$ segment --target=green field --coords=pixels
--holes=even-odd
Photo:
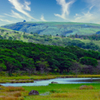
[[[39,91],[40,95],[38,96],[27,96],[26,95],[25,100],[100,100],[100,85],[99,83],[97,84],[63,84],[65,85],[61,84],[51,84],[48,86],[37,86],[27,87],[23,87],[24,89],[28,91],[35,90]],[[85,88],[87,89],[79,89],[81,85],[86,85],[94,88],[93,89],[89,88],[91,89]],[[46,94],[47,92],[47,96]]]

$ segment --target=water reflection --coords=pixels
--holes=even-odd
[[[58,78],[54,79],[44,80],[34,81],[34,83],[8,83],[2,84],[0,85],[7,86],[46,86],[52,82],[57,82],[59,84],[73,84],[86,83],[99,82],[100,82],[100,78],[91,78],[93,79],[89,78]]]

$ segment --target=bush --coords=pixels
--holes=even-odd
[[[13,92],[11,95],[15,97],[21,97],[21,92],[17,91],[18,92]]]
[[[25,89],[21,87],[17,87],[9,86],[7,87],[6,88],[7,93],[8,92],[19,91],[25,91]]]

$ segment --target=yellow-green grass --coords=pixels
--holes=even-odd
[[[40,95],[39,95],[35,96],[27,96],[23,99],[26,100],[100,100],[100,84],[98,83],[92,84],[94,83],[90,84],[91,83],[87,84],[51,84],[47,86],[34,86],[28,87],[24,86],[23,88],[28,91],[35,90],[39,91]],[[79,89],[81,88],[79,87],[83,85],[91,86],[94,88],[81,89]],[[41,95],[42,94],[47,92],[49,92],[49,94],[47,95]],[[54,90],[55,92],[53,93],[49,91]]]
[[[0,83],[7,83],[5,82],[14,83],[24,83],[33,82],[35,80],[43,80],[48,79],[61,78],[59,77],[66,78],[100,78],[100,75],[34,75],[32,76],[10,76],[12,77],[4,76],[0,76]]]
[[[13,87],[9,86],[9,87],[0,86],[0,100],[24,100],[24,96],[27,96],[28,95],[28,91],[25,91],[25,89],[21,87]]]

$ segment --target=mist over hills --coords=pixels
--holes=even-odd
[[[81,35],[90,35],[98,33],[96,34],[98,34],[100,30],[100,25],[98,24],[87,23],[83,23],[67,22],[18,22],[18,23],[2,26],[2,27],[13,30],[20,31],[28,33],[37,33],[41,35],[54,35],[54,36],[58,34],[60,36],[67,36],[76,34]]]

